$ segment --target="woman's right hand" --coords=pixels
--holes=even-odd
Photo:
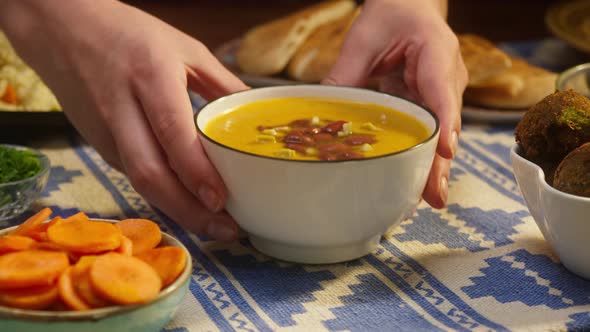
[[[0,2],[0,24],[21,56],[36,70],[56,95],[68,117],[81,134],[101,155],[110,165],[127,174],[134,188],[151,203],[187,229],[225,241],[234,240],[237,236],[237,224],[223,209],[227,194],[221,178],[207,158],[197,136],[187,86],[209,99],[248,88],[223,67],[204,45],[161,21],[137,9],[116,1],[82,1],[32,0]]]

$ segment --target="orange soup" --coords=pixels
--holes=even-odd
[[[215,141],[235,149],[259,155],[286,159],[309,160],[346,160],[368,158],[392,153],[407,149],[426,140],[430,134],[428,128],[414,117],[393,109],[374,104],[362,104],[343,100],[307,97],[295,97],[274,99],[254,102],[231,110],[210,121],[204,130],[205,134]]]

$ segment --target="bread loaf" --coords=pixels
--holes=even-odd
[[[341,18],[353,12],[356,6],[354,0],[328,0],[316,5],[305,8],[292,14],[255,27],[246,33],[241,43],[236,55],[237,64],[242,71],[248,74],[263,75],[273,75],[282,72],[295,53],[316,28],[320,26]]]

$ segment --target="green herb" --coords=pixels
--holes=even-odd
[[[22,180],[33,176],[41,171],[42,166],[36,153],[28,150],[19,150],[4,146],[0,146],[0,183],[4,183]]]
[[[581,130],[590,126],[590,118],[588,114],[585,110],[570,106],[563,109],[562,110],[558,118],[558,123],[569,127],[574,130]]]

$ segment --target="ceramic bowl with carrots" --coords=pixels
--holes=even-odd
[[[0,231],[0,325],[10,331],[132,331],[160,331],[172,317],[188,289],[192,262],[186,248],[176,239],[160,230],[158,224],[146,219],[125,219],[120,221],[96,219],[90,219],[82,212],[66,218],[52,215],[52,210],[44,208],[18,226]]]

